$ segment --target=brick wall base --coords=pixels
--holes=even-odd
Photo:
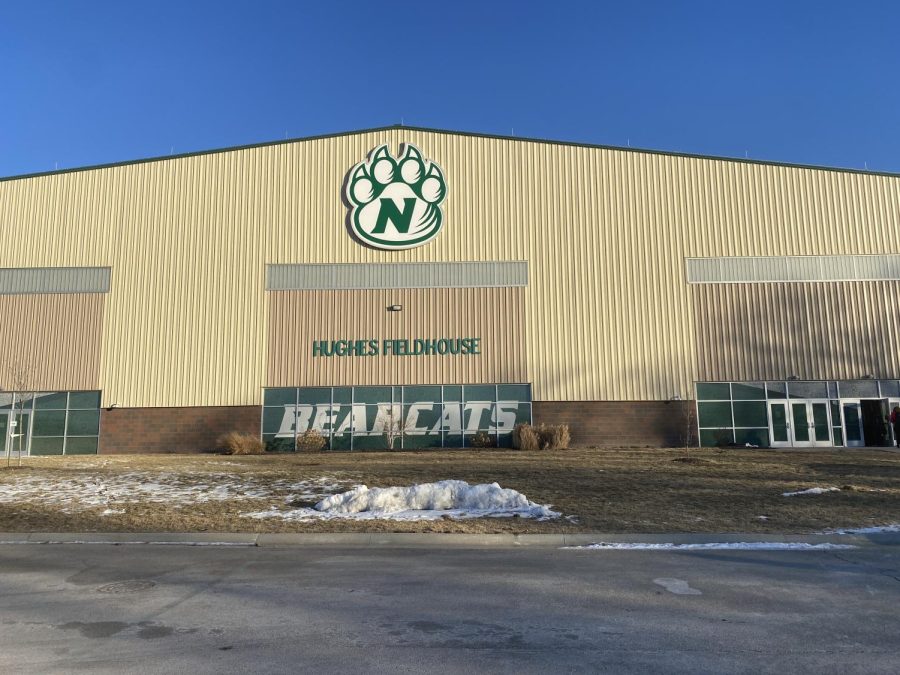
[[[188,453],[213,451],[218,436],[229,431],[237,431],[259,435],[261,410],[260,406],[236,406],[230,407],[117,408],[101,412],[99,454]]]
[[[585,401],[575,402],[553,401],[534,401],[533,406],[533,420],[535,424],[569,424],[572,445],[583,446],[627,447],[676,447],[685,445],[685,435],[690,434],[691,439],[696,438],[696,423],[692,413],[693,401]]]

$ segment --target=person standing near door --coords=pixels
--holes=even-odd
[[[900,405],[894,407],[889,417],[889,420],[893,430],[895,443],[900,448]]]

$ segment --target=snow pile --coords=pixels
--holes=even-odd
[[[183,474],[170,472],[134,472],[123,474],[86,473],[61,478],[51,478],[35,475],[17,476],[0,484],[0,504],[27,503],[57,507],[65,514],[100,507],[106,508],[102,515],[111,515],[120,512],[119,506],[140,503],[164,503],[175,508],[190,506],[198,503],[277,498],[287,495],[288,502],[296,499],[314,501],[345,487],[346,483],[327,477],[306,481],[275,480],[249,476],[245,477],[224,473]]]
[[[819,495],[831,492],[839,492],[841,488],[835,487],[819,488],[817,487],[799,491],[782,493],[782,496],[786,497],[810,495]]]
[[[870,534],[893,533],[900,533],[900,523],[895,523],[883,526],[876,526],[860,528],[843,528],[825,531],[823,534],[837,534],[860,535]]]
[[[282,511],[274,508],[267,511],[241,514],[256,519],[275,517],[288,520],[337,519],[372,520],[377,519],[402,520],[436,520],[446,517],[457,519],[488,517],[511,517],[532,518],[540,520],[556,518],[562,514],[551,510],[549,505],[540,505],[530,501],[516,490],[501,488],[497,483],[474,485],[455,479],[404,487],[370,488],[362,484],[348,491],[327,497],[313,507]]]
[[[664,543],[614,543],[602,542],[583,546],[576,546],[562,547],[568,549],[599,550],[771,550],[775,551],[784,550],[835,550],[854,549],[859,547],[853,545],[825,543],[817,544],[781,542],[731,542],[686,544]]]

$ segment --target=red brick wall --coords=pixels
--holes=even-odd
[[[178,453],[195,453],[213,450],[218,435],[230,431],[237,431],[259,435],[261,410],[260,406],[238,406],[234,407],[124,408],[101,411],[99,454]]]
[[[688,419],[688,412],[693,405],[693,401],[583,401],[579,402],[535,401],[533,405],[533,420],[535,424],[569,424],[573,445],[585,446],[630,447],[658,446],[667,447],[684,445],[684,437],[688,427],[692,428],[692,437],[696,436],[696,423]]]

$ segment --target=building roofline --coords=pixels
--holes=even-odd
[[[491,134],[412,126],[397,124],[356,130],[232,146],[161,156],[157,156],[48,171],[13,175],[0,178],[0,182],[119,167],[132,165],[268,147],[301,142],[396,130],[401,130],[490,139],[605,150],[747,164],[803,169],[900,178],[900,172],[889,172],[819,165],[794,163],[660,150],[587,143],[521,136]]]

